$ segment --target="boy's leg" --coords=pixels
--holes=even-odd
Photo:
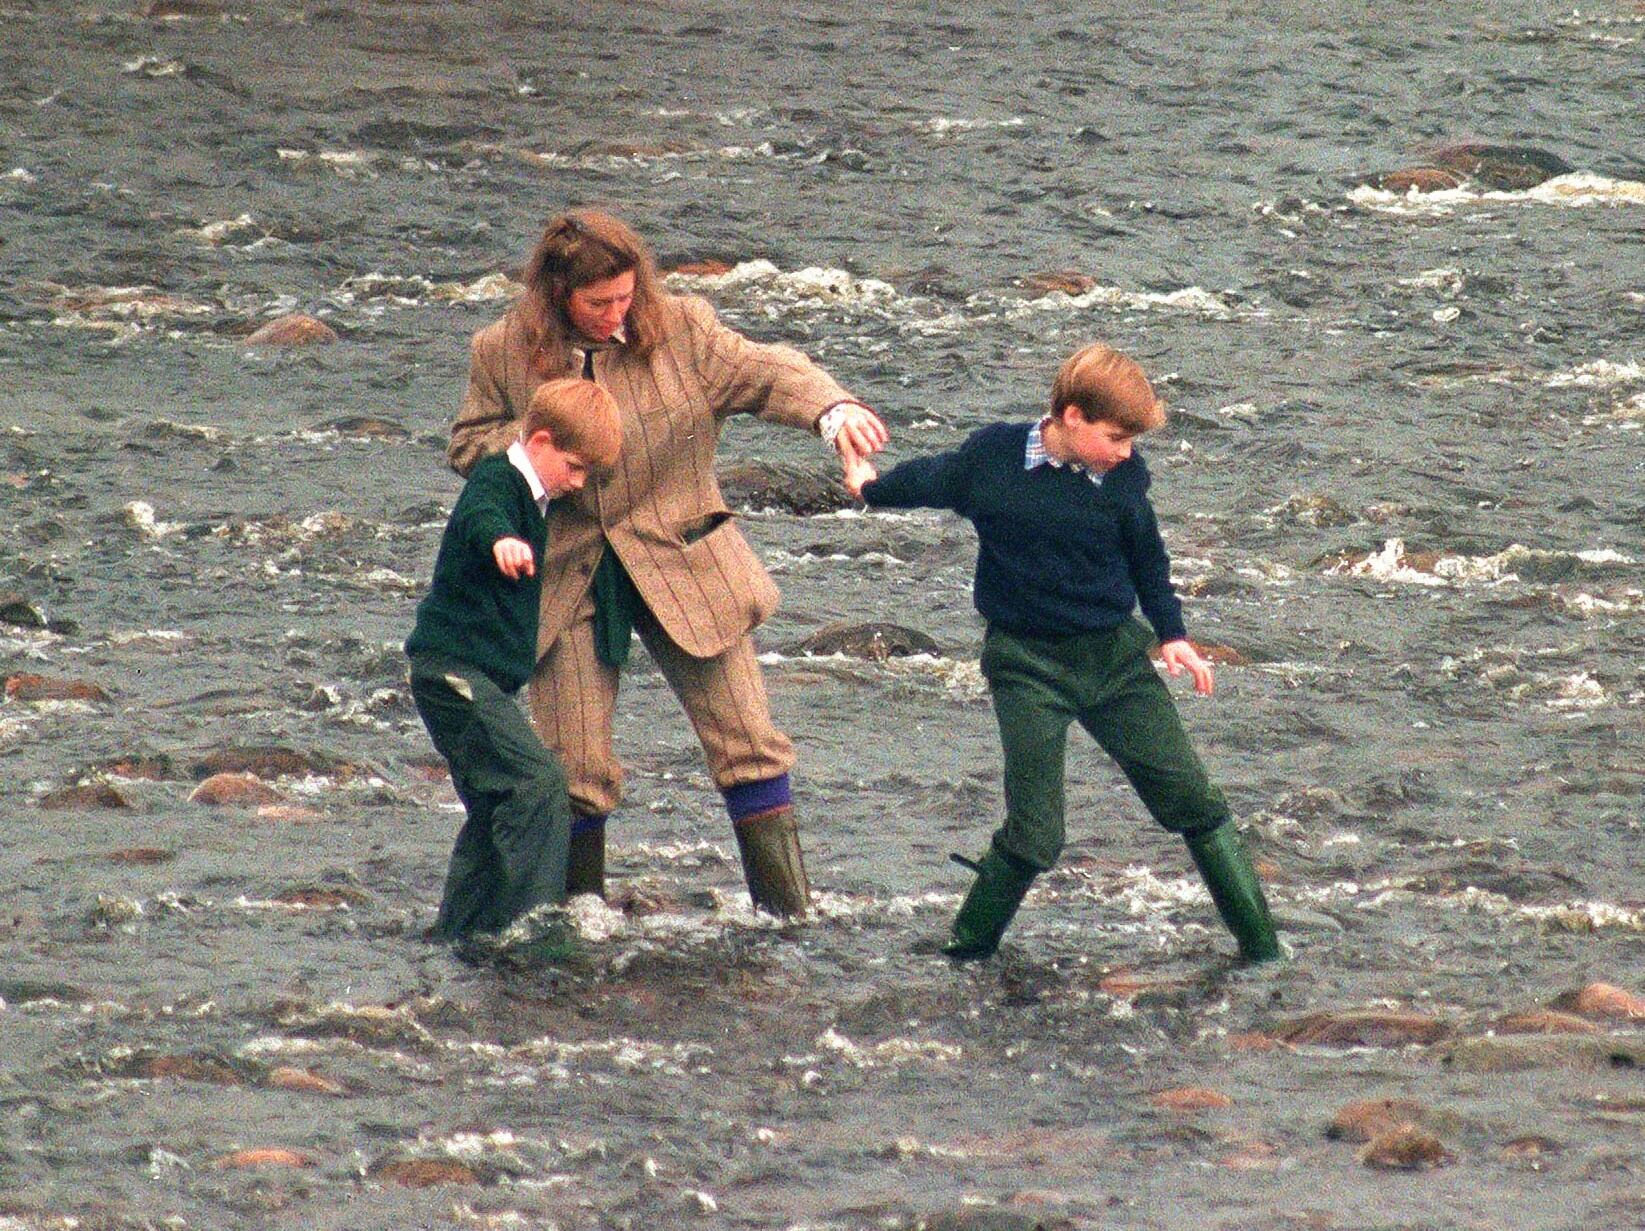
[[[565,772],[574,816],[567,884],[570,893],[604,893],[606,819],[622,798],[623,771],[613,749],[612,727],[619,677],[618,671],[599,660],[595,647],[592,598],[585,598],[573,621],[537,665],[527,692],[533,724],[542,742],[558,755]]]
[[[809,906],[809,890],[787,778],[795,760],[792,742],[772,723],[767,695],[751,637],[745,637],[722,654],[708,659],[694,658],[675,645],[648,611],[642,611],[636,624],[643,641],[686,712],[703,747],[708,767],[727,804],[750,894],[755,907],[783,917],[803,917]]]
[[[1176,706],[1148,657],[1149,636],[1136,622],[1130,621],[1116,629],[1110,645],[1094,642],[1083,689],[1087,698],[1078,715],[1081,723],[1118,764],[1157,823],[1183,837],[1220,914],[1249,960],[1265,960],[1279,955],[1266,901],[1222,793],[1210,780],[1183,727]]]
[[[1063,780],[1067,729],[1075,714],[1058,686],[1058,666],[1048,646],[990,629],[985,644],[981,666],[991,689],[1003,750],[1006,820],[992,837],[990,848],[975,866],[976,876],[958,912],[944,954],[957,959],[982,959],[993,954],[1037,874],[1052,867],[1064,843]]]
[[[473,851],[465,851],[458,884],[448,883],[449,912],[442,905],[442,921],[452,930],[499,929],[538,904],[564,901],[567,855],[571,818],[565,776],[552,754],[542,744],[513,699],[500,691],[483,673],[454,664],[440,680],[450,691],[470,695],[470,719],[453,740],[449,756],[462,796],[472,804],[471,825],[482,825],[487,858],[476,858]]]

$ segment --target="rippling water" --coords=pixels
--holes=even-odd
[[[1599,981],[1645,992],[1640,853],[1645,372],[1645,169],[1637,146],[1645,9],[1504,3],[1297,12],[1296,6],[771,6],[476,3],[0,0],[0,259],[0,525],[4,939],[0,979],[0,1227],[874,1227],[1583,1228],[1645,1225],[1640,1025],[1586,1001],[1527,1040],[1500,1019]],[[1058,359],[1097,336],[1136,354],[1158,378],[1175,417],[1146,448],[1193,635],[1230,650],[1214,701],[1181,696],[1192,733],[1250,829],[1293,960],[1273,971],[1239,971],[1183,856],[1086,741],[1070,756],[1070,851],[1030,897],[999,960],[963,971],[909,949],[946,925],[964,880],[945,852],[977,850],[1000,812],[993,720],[978,672],[969,529],[943,517],[744,509],[744,526],[783,585],[784,608],[761,634],[774,706],[802,748],[797,780],[820,912],[793,930],[749,914],[728,831],[687,727],[643,654],[625,681],[618,740],[632,767],[630,799],[613,830],[618,910],[579,902],[587,959],[557,971],[512,956],[469,966],[423,943],[460,813],[410,705],[399,649],[458,485],[441,456],[474,329],[494,318],[545,214],[596,201],[632,218],[669,264],[716,260],[730,272],[671,276],[752,335],[800,344],[884,413],[897,457],[951,445],[981,421],[1036,413]],[[1468,138],[1547,149],[1575,170],[1531,189],[1381,193],[1360,181]],[[881,662],[803,656],[795,646],[834,620],[891,620],[934,636],[941,652]],[[1407,1171],[1324,1131],[1345,1103],[1393,1097],[1422,1104]],[[739,422],[722,455],[828,473],[815,441]],[[318,315],[341,334],[329,347],[246,347],[252,328],[290,310]],[[191,802],[197,778],[235,764],[256,769],[274,794],[244,807]]]

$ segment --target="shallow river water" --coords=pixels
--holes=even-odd
[[[0,938],[0,1228],[1055,1228],[1612,1228],[1645,1226],[1645,815],[1645,436],[1645,11],[1635,2],[1406,5],[528,4],[521,0],[0,0]],[[962,970],[913,949],[946,926],[966,879],[946,853],[979,851],[1000,812],[997,740],[978,666],[969,527],[936,514],[864,515],[849,508],[815,439],[739,420],[720,453],[779,485],[733,501],[785,598],[759,637],[775,711],[801,748],[795,780],[818,911],[786,929],[749,912],[730,833],[688,727],[643,652],[625,677],[618,732],[630,797],[612,824],[613,903],[577,902],[583,959],[549,968],[516,953],[461,959],[424,941],[461,813],[411,705],[400,650],[458,485],[442,457],[474,330],[495,318],[545,216],[582,202],[610,206],[652,239],[676,289],[705,295],[745,333],[799,345],[883,413],[894,459],[953,445],[980,422],[1038,414],[1058,359],[1096,337],[1137,355],[1173,408],[1169,427],[1144,445],[1192,636],[1225,651],[1214,699],[1177,695],[1266,875],[1289,960],[1242,970],[1186,860],[1083,735],[1069,755],[1070,844],[992,961]],[[1465,139],[1544,149],[1572,169],[1533,187],[1385,191],[1362,182]],[[887,621],[935,638],[937,651],[882,660],[805,654],[799,644],[835,621]],[[329,346],[247,346],[252,328],[298,310],[336,330]],[[199,779],[244,767],[269,791],[242,805],[191,800]],[[1363,1100],[1398,1100],[1379,1139],[1344,1113]]]

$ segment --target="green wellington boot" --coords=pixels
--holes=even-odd
[[[1206,833],[1184,836],[1189,852],[1205,883],[1221,917],[1237,941],[1241,955],[1247,961],[1260,962],[1278,959],[1281,955],[1260,881],[1234,824],[1229,821]]]
[[[798,826],[791,806],[784,805],[743,818],[733,825],[745,876],[754,907],[779,917],[799,919],[805,916],[809,907],[810,890],[798,838]]]
[[[570,836],[567,871],[567,897],[583,894],[595,894],[603,899],[605,895],[605,825],[601,824],[578,829],[574,828]]]
[[[953,922],[951,939],[941,948],[944,955],[957,960],[975,960],[989,957],[996,951],[1003,935],[1037,874],[1031,866],[991,848],[977,863],[955,858],[976,871],[976,877]]]

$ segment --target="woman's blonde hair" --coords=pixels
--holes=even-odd
[[[612,215],[588,208],[563,213],[548,223],[522,274],[528,292],[520,304],[534,366],[541,376],[563,373],[568,367],[572,329],[565,308],[572,291],[632,271],[635,276],[634,297],[625,321],[626,347],[640,355],[649,355],[661,339],[664,292],[653,258],[643,241],[629,226]]]
[[[557,448],[573,454],[595,471],[606,471],[615,463],[621,447],[621,432],[618,407],[609,393],[597,383],[579,378],[562,378],[541,383],[534,392],[522,424],[521,439],[528,440],[539,431],[548,431]]]
[[[1061,365],[1054,382],[1051,397],[1051,416],[1060,416],[1064,407],[1073,405],[1086,421],[1112,423],[1133,435],[1160,428],[1166,419],[1165,405],[1156,396],[1142,368],[1134,360],[1104,344],[1093,343],[1074,353]]]

